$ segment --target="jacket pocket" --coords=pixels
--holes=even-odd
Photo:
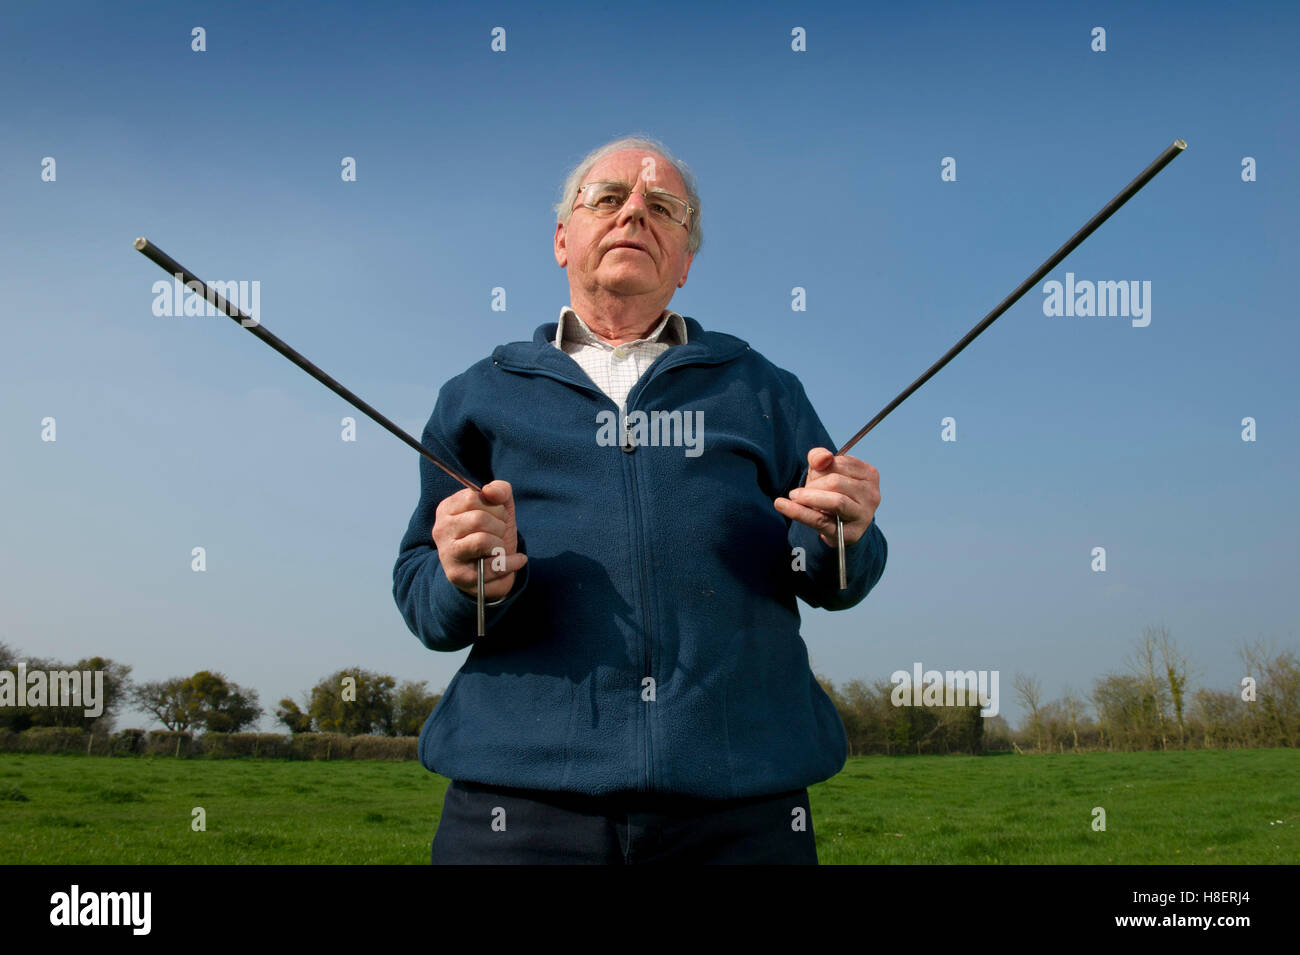
[[[417,747],[417,754],[420,762],[427,769],[434,771],[427,757],[428,743],[432,736],[433,730],[440,718],[446,711],[455,690],[460,680],[462,671],[458,670],[452,680],[426,720],[422,728]]]

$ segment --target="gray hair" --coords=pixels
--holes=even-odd
[[[558,221],[567,225],[583,181],[597,162],[613,153],[630,149],[639,149],[654,153],[668,162],[680,176],[686,188],[688,202],[692,208],[688,237],[687,251],[692,254],[697,252],[702,244],[702,231],[700,223],[700,211],[701,203],[694,174],[684,162],[674,157],[662,143],[648,136],[635,135],[615,140],[598,147],[586,155],[570,172],[563,183],[560,200],[554,207]]]

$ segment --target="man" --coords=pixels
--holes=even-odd
[[[394,597],[411,631],[431,650],[473,649],[423,728],[419,751],[423,766],[451,778],[432,852],[433,862],[817,862],[806,786],[838,773],[848,754],[844,725],[810,670],[795,598],[833,610],[854,606],[883,573],[887,545],[873,518],[880,500],[877,470],[857,458],[839,456],[795,376],[774,366],[737,337],[710,331],[665,307],[686,279],[700,242],[700,200],[690,171],[654,140],[633,138],[601,146],[577,165],[565,183],[554,239],[556,262],[567,271],[571,305],[527,342],[508,343],[443,386],[422,440],[436,456],[483,486],[479,495],[422,461],[421,494],[394,568]],[[475,639],[477,560],[487,556],[487,636]],[[850,587],[839,591],[835,515],[843,519]]]

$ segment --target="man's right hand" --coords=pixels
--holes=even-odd
[[[527,555],[518,553],[515,510],[511,485],[500,479],[483,486],[482,494],[466,488],[442,500],[437,508],[432,534],[445,575],[454,586],[473,597],[477,591],[477,560],[485,557],[485,595],[488,600],[500,599],[510,592],[514,584],[514,575],[527,562]],[[501,559],[494,559],[493,548],[504,548],[504,571]]]

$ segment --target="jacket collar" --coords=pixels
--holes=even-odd
[[[565,306],[560,312],[557,331],[554,341],[556,347],[561,349],[564,340],[589,344],[602,344],[607,347],[613,348],[593,332],[570,306]],[[689,331],[682,316],[674,311],[667,310],[656,327],[641,341],[660,341],[671,346],[686,343],[689,339]]]
[[[531,342],[513,342],[498,346],[491,354],[492,361],[508,370],[523,372],[549,372],[587,387],[591,384],[585,373],[572,357],[554,346],[559,322],[548,322],[537,327]],[[669,348],[654,363],[655,367],[667,367],[685,364],[719,364],[732,360],[749,350],[750,346],[740,338],[724,333],[706,331],[694,318],[683,316],[687,331],[687,343]]]

